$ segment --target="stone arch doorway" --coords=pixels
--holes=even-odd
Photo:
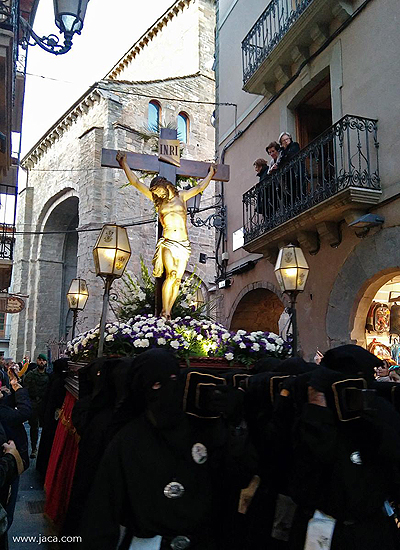
[[[357,246],[353,250],[344,263],[340,272],[337,277],[329,299],[326,321],[326,325],[329,347],[333,347],[350,342],[365,346],[365,325],[367,312],[376,293],[382,286],[395,276],[400,274],[400,227],[392,227],[381,230],[374,235],[365,239]]]
[[[244,293],[237,304],[231,319],[230,330],[237,330],[242,329],[250,332],[259,330],[273,332],[279,335],[279,328],[278,323],[285,306],[275,292],[269,289],[260,287],[252,289]]]
[[[75,231],[78,225],[78,197],[70,196],[56,205],[46,217],[42,227],[44,233],[41,237],[38,249],[37,289],[35,303],[36,314],[35,347],[38,353],[45,350],[47,342],[51,340],[65,338],[69,324],[66,294],[72,278],[76,277],[77,267],[78,235]]]

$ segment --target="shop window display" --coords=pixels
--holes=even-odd
[[[367,315],[366,322],[366,335],[367,349],[382,359],[386,361],[391,368],[395,368],[400,365],[400,274],[391,280],[379,289],[372,302]]]

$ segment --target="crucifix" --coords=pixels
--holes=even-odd
[[[111,167],[121,167],[125,172],[130,183],[139,191],[154,202],[159,216],[158,236],[155,254],[153,260],[153,273],[157,281],[157,289],[161,289],[162,301],[162,309],[156,292],[156,315],[160,314],[169,320],[171,314],[171,310],[178,294],[181,280],[186,268],[191,251],[187,231],[187,214],[186,201],[205,190],[212,179],[219,181],[229,181],[229,165],[216,165],[195,161],[179,159],[179,142],[177,138],[177,131],[172,129],[161,129],[159,145],[159,156],[133,153],[124,153],[106,149],[102,150],[102,166]],[[176,175],[199,178],[204,178],[199,184],[189,189],[177,190],[176,185]],[[160,174],[153,179],[149,188],[139,181],[132,169],[156,173]],[[161,279],[165,269],[165,281]]]

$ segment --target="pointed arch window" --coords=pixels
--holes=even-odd
[[[150,131],[158,132],[160,128],[161,112],[161,107],[159,103],[154,100],[150,100],[148,108],[148,126]]]
[[[183,143],[187,143],[188,141],[189,129],[189,118],[187,114],[183,112],[178,113],[177,123],[178,139]]]

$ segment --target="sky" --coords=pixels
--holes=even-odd
[[[142,3],[136,0],[90,0],[88,6],[81,35],[75,35],[72,48],[68,53],[58,56],[44,51],[37,45],[28,47],[28,61],[22,136],[22,158],[57,120],[93,83],[102,78],[145,31],[173,4],[175,0],[148,0]],[[38,36],[58,35],[58,30],[54,22],[53,0],[40,0],[33,28]]]

